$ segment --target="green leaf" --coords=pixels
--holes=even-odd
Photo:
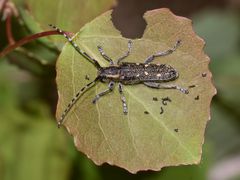
[[[55,24],[64,29],[71,29],[72,32],[78,31],[84,24],[98,15],[108,9],[115,4],[115,0],[105,0],[101,1],[91,0],[86,1],[84,0],[73,0],[69,1],[61,0],[54,0],[50,1],[46,0],[37,1],[33,0],[26,0],[25,2],[30,12],[37,22],[41,25],[39,26],[49,28],[47,24]]]
[[[24,24],[28,31],[30,31],[31,34],[35,34],[43,31],[44,30],[40,27],[39,23],[37,23],[30,13],[30,12],[20,6],[18,9],[22,20],[23,20]],[[54,46],[54,44],[47,38],[39,38],[35,40],[41,43],[46,47],[55,52],[57,51],[56,48],[58,47]]]
[[[212,97],[216,92],[211,80],[212,76],[208,69],[209,59],[203,52],[204,41],[195,34],[192,29],[191,21],[185,18],[176,16],[167,9],[160,9],[146,12],[144,16],[147,23],[146,29],[142,38],[133,40],[133,48],[129,57],[123,61],[139,63],[142,62],[149,56],[159,51],[163,51],[172,47],[178,39],[182,40],[181,46],[172,54],[161,58],[157,58],[153,63],[161,63],[168,64],[177,69],[180,75],[179,79],[165,84],[176,84],[183,87],[187,87],[191,85],[196,85],[196,87],[189,89],[190,93],[186,95],[176,90],[151,89],[141,84],[124,86],[124,93],[126,97],[129,111],[128,115],[123,115],[122,105],[117,88],[111,93],[101,98],[96,105],[92,104],[92,100],[96,94],[106,89],[108,84],[100,82],[84,94],[74,106],[72,110],[68,113],[64,124],[68,130],[73,136],[76,147],[83,152],[98,165],[106,163],[122,167],[133,173],[142,170],[160,170],[162,167],[192,164],[196,164],[200,162],[204,137],[205,126],[210,117],[210,104]],[[107,61],[102,58],[97,49],[97,45],[102,45],[106,53],[115,60],[126,52],[127,48],[127,39],[123,38],[118,30],[116,30],[111,20],[111,11],[108,11],[91,22],[85,25],[75,37],[74,40],[79,46],[91,56],[98,60],[101,65],[105,67],[110,65]],[[96,77],[97,71],[95,67],[80,55],[68,44],[63,49],[57,63],[57,80],[59,95],[59,100],[57,110],[57,119],[61,116],[67,105],[75,95],[75,93],[90,81],[83,79],[87,73],[92,81]],[[168,97],[173,101],[164,107],[164,113],[160,114],[161,101],[153,101],[153,97],[160,99],[164,97]],[[207,77],[202,77],[202,73],[207,73]],[[194,99],[199,95],[199,100]],[[149,114],[143,112],[148,110]],[[174,131],[178,128],[178,132]]]
[[[64,29],[71,29],[72,32],[78,31],[83,24],[92,19],[103,12],[108,9],[115,4],[115,0],[105,0],[101,1],[91,0],[86,1],[82,0],[74,0],[70,1],[58,0],[49,1],[45,0],[38,1],[38,2],[30,0],[13,0],[13,1],[18,9],[22,23],[20,27],[16,28],[18,32],[12,32],[15,34],[19,34],[19,28],[23,29],[31,34],[38,33],[45,30],[53,30],[47,24],[55,24],[60,27]],[[37,58],[27,57],[32,61],[38,61],[42,64],[47,65],[51,65],[55,63],[56,58],[56,54],[59,54],[58,46],[60,50],[64,44],[61,38],[55,36],[50,38],[41,38],[36,40],[37,43],[31,44],[27,49],[26,53],[30,54],[31,53],[37,54]],[[31,71],[35,71],[33,67],[33,69],[30,68]],[[54,41],[56,46],[52,43],[50,43]]]

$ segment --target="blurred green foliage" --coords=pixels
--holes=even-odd
[[[218,90],[218,94],[214,99],[211,111],[212,117],[208,125],[206,139],[204,147],[203,160],[199,166],[188,166],[164,168],[161,172],[141,172],[135,175],[130,174],[119,168],[106,165],[99,167],[93,164],[93,162],[77,151],[74,146],[71,138],[64,129],[57,129],[53,114],[50,110],[52,106],[55,107],[55,101],[51,99],[47,101],[43,99],[44,95],[54,96],[56,93],[54,86],[49,86],[48,83],[53,81],[55,73],[53,63],[47,67],[43,62],[55,62],[58,52],[57,48],[53,50],[48,46],[43,42],[39,41],[34,42],[19,49],[5,58],[0,59],[0,176],[0,180],[41,179],[94,179],[159,179],[163,180],[178,179],[206,179],[212,167],[224,158],[235,155],[239,155],[240,151],[240,111],[239,113],[240,99],[239,93],[240,85],[240,20],[239,9],[235,8],[234,10],[229,7],[225,9],[210,9],[196,12],[192,16],[194,24],[194,28],[198,34],[206,40],[206,52],[211,58],[210,70],[212,70],[214,82]],[[29,34],[34,33],[38,30],[29,28],[25,19],[25,24],[19,24],[16,19],[13,22],[14,35],[17,40]],[[4,30],[5,26],[1,21],[0,36],[1,40],[0,48],[2,49],[7,43]],[[71,16],[71,14],[65,14],[65,16]],[[10,65],[8,62],[15,63]],[[236,179],[240,179],[239,175]]]
[[[239,93],[240,83],[240,45],[239,47],[240,33],[239,14],[235,12],[215,10],[209,10],[203,12],[194,18],[196,32],[206,40],[206,51],[211,58],[210,68],[213,74],[214,83],[217,88],[218,92],[217,96],[214,99],[212,109],[212,121],[210,121],[207,137],[214,146],[216,150],[215,155],[217,159],[239,149],[240,145],[240,115],[239,111],[240,99]]]
[[[0,139],[1,145],[0,149],[1,169],[0,179],[65,179],[69,172],[69,168],[71,157],[68,152],[69,151],[67,138],[63,131],[57,129],[52,119],[53,119],[48,107],[39,101],[30,100],[24,103],[26,108],[25,110],[21,105],[19,95],[19,91],[27,90],[20,84],[26,75],[18,70],[18,68],[9,65],[3,62],[0,67],[0,102],[1,106],[0,111],[1,116],[0,119],[1,124],[0,129]],[[61,175],[57,172],[61,170]]]

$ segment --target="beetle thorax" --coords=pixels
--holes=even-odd
[[[110,81],[108,80],[118,81],[120,76],[120,70],[119,66],[111,66],[107,67],[104,67],[99,70],[98,73],[99,76],[102,81]]]

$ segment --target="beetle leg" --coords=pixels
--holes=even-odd
[[[108,56],[106,55],[104,51],[100,45],[97,46],[97,47],[99,51],[103,58],[109,62],[110,62],[110,65],[114,65],[114,63],[112,59]]]
[[[120,82],[119,85],[119,92],[121,96],[121,100],[123,105],[123,110],[124,114],[127,114],[128,113],[127,102],[126,104],[126,99],[123,93],[123,86]]]
[[[151,63],[156,57],[165,56],[170,54],[174,52],[180,44],[181,42],[181,40],[178,40],[175,44],[173,48],[172,46],[172,48],[165,51],[159,52],[158,52],[155,54],[150,56],[146,59],[144,63],[147,64],[147,63]]]
[[[114,83],[115,84],[112,80],[108,85],[108,89],[107,89],[102,92],[101,92],[95,96],[95,97],[92,102],[93,103],[95,104],[97,101],[97,99],[98,101],[100,97],[105,95],[112,91],[114,87]]]
[[[144,86],[145,85],[152,88],[163,89],[176,89],[180,91],[185,94],[188,94],[189,93],[188,89],[183,88],[177,85],[169,84],[164,84],[152,82],[144,82]]]
[[[128,51],[124,54],[126,55],[124,55],[117,60],[117,65],[119,65],[123,59],[126,59],[124,58],[128,57],[129,53],[130,54],[132,46],[132,42],[130,39],[128,42]]]

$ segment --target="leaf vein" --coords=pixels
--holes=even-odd
[[[142,161],[143,161],[143,160],[139,154],[138,150],[135,143],[135,140],[132,130],[130,123],[130,117],[129,119],[130,109],[130,98],[128,98],[128,104],[127,102],[128,106],[128,109],[129,113],[127,114],[127,118],[128,122],[127,120],[128,123],[130,134],[132,138],[132,141],[133,147],[135,151],[138,158]]]
[[[189,154],[195,159],[196,158],[191,152],[182,142],[177,136],[173,134],[173,133],[164,122],[160,121],[154,116],[153,117],[153,112],[151,112],[151,110],[146,107],[143,102],[136,97],[132,92],[131,94],[131,91],[127,89],[128,93],[132,95],[131,96],[135,98],[137,101],[143,105],[146,110],[147,108],[147,110],[155,120],[161,124],[163,128],[164,127],[167,130],[172,137],[176,139],[180,146]]]
[[[101,117],[99,108],[98,103],[96,103],[96,107],[98,114],[98,125],[103,135],[104,139],[109,147],[109,148],[114,155],[114,152],[110,144],[109,143],[109,142],[103,128],[101,124],[101,120],[100,122]],[[96,90],[96,94],[97,92],[97,87],[95,88]]]

